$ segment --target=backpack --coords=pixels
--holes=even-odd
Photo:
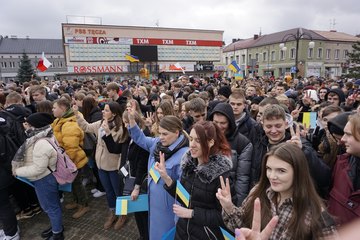
[[[27,137],[25,133],[25,130],[23,125],[24,119],[24,117],[22,116],[17,116],[12,113],[8,111],[5,110],[0,112],[3,113],[3,117],[5,115],[9,117],[8,119],[7,117],[9,124],[9,131],[8,133],[9,135],[19,148],[23,143],[24,143]]]
[[[78,173],[78,170],[75,164],[69,157],[66,153],[64,149],[60,146],[55,137],[51,137],[53,138],[43,138],[45,139],[49,142],[56,151],[57,153],[57,158],[56,169],[55,171],[51,170],[48,166],[48,168],[52,173],[55,177],[58,183],[61,185],[69,183],[72,183],[76,177]]]

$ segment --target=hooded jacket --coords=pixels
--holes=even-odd
[[[232,162],[228,157],[220,154],[213,155],[209,157],[209,163],[198,165],[198,160],[191,157],[190,151],[186,152],[181,161],[182,174],[180,182],[190,195],[189,204],[189,209],[193,209],[194,213],[193,218],[179,218],[176,227],[175,239],[179,240],[188,239],[198,240],[209,239],[223,239],[219,226],[224,227],[224,225],[221,214],[221,206],[216,197],[217,190],[220,186],[219,176],[227,177],[232,167]],[[173,183],[170,187],[164,186],[165,189],[174,197],[175,196],[177,181],[173,181]],[[177,199],[180,203],[181,199],[177,198]]]
[[[215,113],[221,114],[227,118],[229,124],[228,129],[226,133],[226,137],[233,151],[232,161],[233,167],[230,173],[231,187],[232,194],[233,198],[232,200],[235,205],[240,206],[242,202],[248,194],[250,189],[250,182],[251,170],[253,151],[253,146],[249,139],[242,134],[236,130],[236,126],[235,119],[232,108],[228,103],[220,103],[215,106],[212,112],[209,116],[209,120],[212,121]]]
[[[327,92],[325,96],[325,100],[327,101],[329,93],[334,93],[338,95],[339,97],[340,104],[344,102],[345,102],[345,96],[344,92],[340,89],[334,88],[336,89],[330,89],[329,92]]]

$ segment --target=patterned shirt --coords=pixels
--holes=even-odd
[[[293,203],[292,198],[286,199],[281,205],[277,206],[277,204],[273,202],[275,192],[269,188],[266,192],[271,205],[271,216],[278,216],[279,220],[269,239],[270,240],[288,240],[293,238],[290,232],[288,231],[287,226],[292,216],[293,207]],[[243,227],[243,217],[245,213],[244,208],[248,204],[249,198],[248,196],[244,201],[241,207],[237,207],[233,206],[233,209],[227,214],[223,209],[222,214],[224,222],[229,229],[234,232],[235,228],[239,228]],[[325,236],[321,239],[336,239],[331,236],[336,235],[336,231],[335,224],[329,216],[325,210],[322,214],[323,236]],[[306,224],[310,225],[312,216],[310,212],[307,212],[305,220]]]

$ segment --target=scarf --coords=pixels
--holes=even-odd
[[[53,133],[52,129],[50,125],[48,125],[41,128],[30,129],[26,131],[26,135],[29,137],[26,140],[20,147],[14,156],[12,163],[18,165],[18,164],[23,162],[25,157],[26,150],[33,145],[37,141],[42,138],[48,137],[52,137]]]
[[[157,143],[153,154],[156,162],[160,162],[160,150],[163,154],[164,152],[165,161],[168,159],[180,149],[189,145],[188,138],[184,136],[183,137],[183,138],[179,144],[172,150],[169,149],[169,147],[163,146],[160,141],[158,142]],[[181,136],[180,134],[179,138]]]

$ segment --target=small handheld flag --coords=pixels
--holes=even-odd
[[[150,176],[151,176],[155,183],[159,183],[158,182],[160,178],[160,174],[156,169],[155,171],[154,165],[155,167],[155,162],[150,169],[149,172]]]
[[[139,62],[139,58],[136,56],[128,54],[125,54],[125,59],[131,62]]]
[[[127,209],[128,207],[128,200],[122,199],[119,204],[121,205],[119,207],[120,211],[120,215],[127,215],[128,211]]]
[[[179,197],[186,206],[189,207],[189,203],[190,195],[180,182],[181,181],[177,180],[176,191],[177,196],[179,196]]]
[[[220,227],[220,229],[222,233],[225,240],[235,240],[234,236],[233,236],[228,232],[224,229]]]
[[[42,52],[42,56],[38,63],[37,68],[39,70],[42,72],[46,71],[51,65],[52,65],[50,61],[47,61],[49,60],[45,57],[44,52]]]
[[[316,128],[317,112],[303,112],[303,118],[302,123],[308,128],[314,128],[312,129]]]
[[[240,71],[241,71],[240,67],[238,66],[235,60],[233,60],[228,67],[229,69],[236,73]]]

